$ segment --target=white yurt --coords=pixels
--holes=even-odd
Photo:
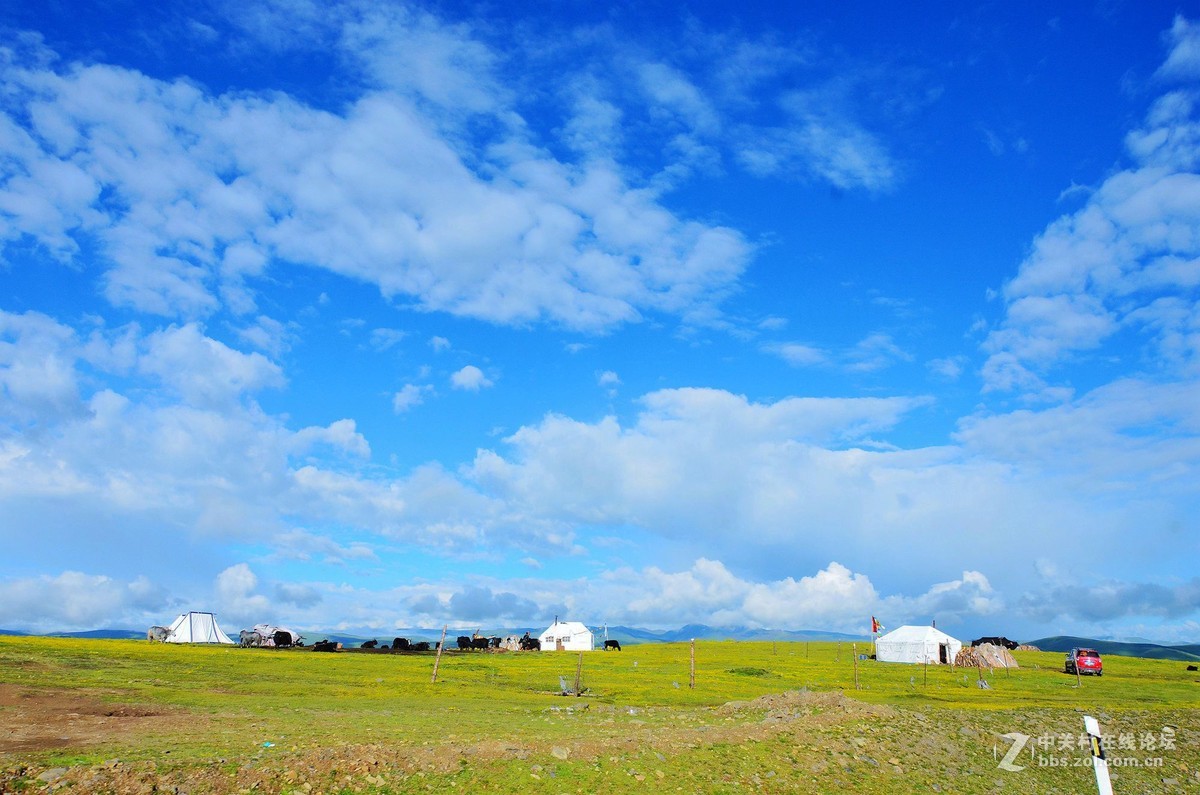
[[[179,616],[170,627],[170,633],[167,638],[167,642],[178,643],[206,643],[235,644],[232,640],[223,632],[217,623],[213,613],[205,612],[189,612]]]
[[[962,645],[960,641],[931,626],[918,626],[906,625],[878,638],[875,643],[876,660],[890,662],[944,664],[952,664]]]
[[[556,618],[555,622],[539,636],[542,651],[587,651],[594,650],[594,633],[581,623],[560,621]]]

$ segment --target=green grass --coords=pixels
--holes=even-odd
[[[340,654],[69,639],[0,637],[0,682],[21,692],[53,694],[162,713],[153,719],[128,718],[124,733],[42,749],[17,749],[0,754],[0,789],[34,788],[37,776],[49,768],[69,767],[60,784],[78,791],[158,784],[196,791],[238,792],[251,779],[266,792],[398,792],[456,789],[512,793],[549,785],[554,792],[641,791],[650,786],[685,792],[900,792],[1093,791],[1090,767],[1038,767],[1036,739],[1080,734],[1082,713],[1096,715],[1113,737],[1138,738],[1174,727],[1176,748],[1155,754],[1163,768],[1114,768],[1119,791],[1200,791],[1200,683],[1177,662],[1106,656],[1104,677],[1079,681],[1062,673],[1060,653],[1017,652],[1021,669],[983,673],[989,688],[978,687],[979,671],[856,661],[850,644],[699,642],[695,645],[695,688],[689,687],[689,644],[634,645],[621,652],[584,653],[581,698],[558,696],[561,678],[574,685],[578,653],[446,653],[436,683],[430,682],[434,655]],[[1034,737],[1020,773],[996,767],[1013,731]],[[0,723],[19,723],[20,702],[0,708]],[[776,699],[779,694],[802,689],[831,697]],[[1109,756],[1150,756],[1113,747]]]

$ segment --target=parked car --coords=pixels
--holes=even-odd
[[[1066,655],[1064,671],[1069,674],[1088,674],[1101,676],[1103,671],[1102,661],[1100,655],[1096,650],[1087,648],[1073,648]]]

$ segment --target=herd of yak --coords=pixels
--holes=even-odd
[[[473,636],[458,636],[457,641],[458,650],[482,650],[508,648],[530,651],[541,650],[540,640],[526,635],[521,638],[486,637],[477,634]],[[239,645],[243,647],[263,647],[286,648],[304,646],[302,636],[288,630],[279,629],[268,633],[256,630],[242,630],[239,634]],[[407,638],[397,637],[389,644],[379,645],[377,640],[370,640],[362,643],[359,648],[365,650],[409,652],[425,652],[438,649],[438,642],[418,641],[410,642]],[[314,651],[338,651],[342,644],[323,639],[311,645]]]
[[[457,647],[460,651],[483,650],[508,650],[541,651],[541,641],[527,633],[523,637],[511,636],[504,638],[496,636],[487,637],[476,633],[457,637]],[[290,630],[258,624],[253,630],[242,630],[239,634],[238,646],[246,647],[303,648],[303,636]],[[370,640],[361,644],[360,648],[366,650],[405,652],[426,652],[437,649],[440,644],[436,642],[420,641],[412,642],[402,637],[396,637],[391,644],[378,645],[377,640]],[[147,640],[164,642],[171,636],[171,629],[156,626],[147,631]],[[341,649],[343,644],[323,639],[313,644],[311,648],[315,651],[333,652]],[[614,640],[605,640],[604,650],[620,650],[620,643]]]

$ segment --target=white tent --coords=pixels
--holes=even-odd
[[[931,626],[909,626],[901,627],[877,639],[875,645],[877,660],[887,662],[951,664],[962,647],[962,642]]]
[[[557,620],[539,636],[542,651],[583,651],[594,650],[594,635],[585,625],[579,622],[564,622]]]
[[[272,647],[276,646],[276,633],[281,631],[289,634],[291,638],[290,645],[295,645],[304,637],[290,628],[274,625],[267,623],[260,623],[253,626],[252,631],[257,632],[263,638],[262,645]]]
[[[201,612],[189,612],[179,616],[170,627],[170,633],[166,641],[176,643],[209,643],[234,644],[232,640],[222,631],[216,621],[213,613]]]

